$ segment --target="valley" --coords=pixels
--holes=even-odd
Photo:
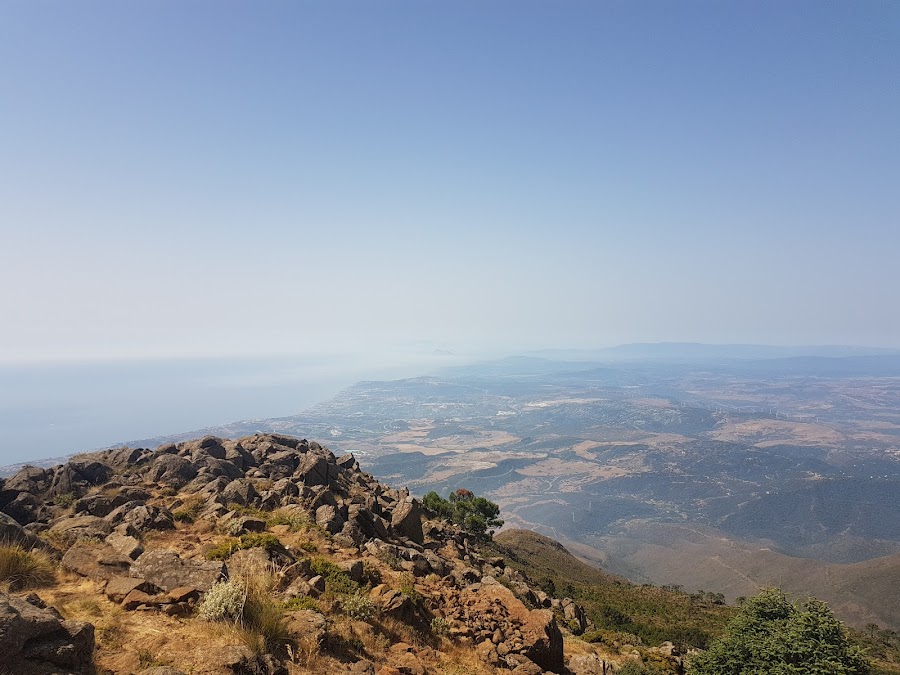
[[[887,589],[900,587],[900,367],[894,356],[665,361],[648,359],[598,363],[521,358],[445,370],[432,376],[385,382],[362,382],[297,416],[242,422],[202,431],[232,437],[261,432],[299,433],[325,439],[336,452],[353,454],[372,474],[422,495],[432,489],[444,495],[461,485],[498,501],[508,526],[526,527],[558,539],[583,558],[630,579],[723,593],[730,602],[774,583],[799,596],[813,594],[831,602],[844,619],[858,626],[872,623],[900,629],[900,601]],[[146,439],[141,445],[196,436],[196,431],[177,437]]]

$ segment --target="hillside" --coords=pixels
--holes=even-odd
[[[26,467],[0,485],[0,571],[0,644],[5,672],[46,675],[54,672],[174,674],[229,673],[264,674],[346,672],[386,675],[440,673],[592,673],[631,660],[649,659],[677,670],[682,659],[676,650],[623,635],[600,643],[578,638],[596,636],[598,628],[565,588],[549,592],[529,576],[521,553],[509,548],[514,564],[481,539],[430,513],[405,490],[390,489],[362,471],[352,455],[338,457],[317,443],[271,433],[229,441],[213,437],[161,446],[155,450],[125,448],[84,455],[50,469]],[[653,637],[666,637],[660,622]]]
[[[161,446],[155,450],[124,448],[88,454],[51,468],[26,467],[0,485],[0,673],[21,675],[137,673],[144,675],[212,674],[265,675],[348,672],[363,675],[483,675],[511,671],[521,675],[613,673],[630,662],[654,673],[684,673],[687,655],[720,634],[734,609],[724,606],[720,595],[635,585],[578,561],[561,544],[532,532],[511,529],[492,541],[466,520],[467,531],[426,506],[404,489],[392,489],[361,470],[353,455],[337,456],[317,443],[277,434],[259,434],[232,441],[212,437]],[[885,664],[896,657],[895,635],[872,630],[868,641]],[[467,499],[472,508],[483,502],[466,490],[454,495],[454,504]]]
[[[662,635],[668,640],[676,643],[676,648],[686,652],[693,646],[704,646],[722,634],[728,620],[736,614],[737,608],[723,604],[721,595],[701,592],[687,594],[677,588],[634,584],[583,562],[574,556],[558,542],[535,532],[513,529],[503,531],[495,536],[490,548],[505,557],[510,566],[527,572],[542,587],[560,590],[575,599],[595,625],[595,629],[581,637],[596,644],[619,645],[631,640],[656,644]],[[851,631],[852,638],[874,662],[873,674],[900,674],[900,636],[898,632],[869,623],[865,631]],[[887,604],[897,589],[873,572],[863,590],[873,596],[880,592],[888,597]],[[669,664],[659,664],[654,659],[657,653],[644,651],[644,660],[665,670]],[[890,566],[886,579],[893,578]],[[760,588],[752,588],[750,592],[755,595]]]
[[[651,645],[667,639],[683,647],[705,647],[712,638],[721,634],[724,624],[733,615],[734,609],[725,605],[721,597],[710,593],[688,594],[648,585],[636,585],[586,564],[576,558],[557,542],[534,532],[523,530],[508,530],[497,534],[492,545],[498,553],[504,555],[511,567],[526,571],[541,587],[555,589],[571,597],[584,607],[588,617],[598,626],[593,638],[607,641],[619,634],[630,634]]]

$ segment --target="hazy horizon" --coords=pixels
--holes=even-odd
[[[457,353],[447,350],[429,350],[423,345],[409,352],[377,355],[324,354],[253,357],[151,358],[123,360],[65,361],[0,364],[0,466],[61,456],[144,439],[184,433],[246,420],[291,416],[332,398],[342,390],[363,380],[390,380],[447,373],[453,376],[453,367],[490,365],[526,356],[573,366],[630,361],[639,364],[686,361],[700,364],[809,355],[836,357],[900,355],[900,351],[842,346],[719,345],[688,343],[623,344],[609,348]],[[897,370],[892,361],[888,373]]]

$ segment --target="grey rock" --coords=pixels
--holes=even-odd
[[[331,534],[335,534],[340,531],[344,524],[344,520],[336,508],[330,505],[322,505],[316,511],[316,523],[321,527],[325,529]]]
[[[147,475],[148,480],[169,485],[177,489],[187,484],[197,475],[197,469],[186,459],[173,454],[163,453],[154,460]]]
[[[103,540],[112,530],[112,524],[105,519],[94,516],[76,516],[74,517],[65,517],[54,521],[49,531],[57,538],[70,545],[80,540],[87,539]]]
[[[27,548],[38,548],[43,547],[43,543],[36,536],[22,528],[22,526],[10,516],[4,513],[0,512],[0,542],[17,543]]]
[[[26,525],[39,519],[45,503],[34,495],[27,492],[21,492],[11,501],[3,507],[2,511],[11,517],[21,525]]]
[[[123,518],[123,522],[132,526],[140,532],[151,530],[170,530],[175,528],[173,515],[168,509],[161,507],[143,505],[135,508],[126,513]]]
[[[235,503],[244,506],[248,505],[257,497],[257,493],[251,482],[246,479],[237,479],[230,482],[222,491],[222,497],[229,503]]]
[[[143,553],[144,549],[140,542],[137,538],[117,532],[114,532],[106,537],[105,542],[111,546],[115,550],[125,556],[133,560],[140,556]]]
[[[0,592],[0,652],[6,672],[21,674],[63,672],[86,674],[91,672],[94,646],[94,632],[92,624],[72,621],[64,621],[56,610],[48,607],[35,596],[17,597]]]
[[[130,576],[143,578],[166,591],[181,587],[188,587],[206,591],[219,580],[227,577],[227,569],[222,562],[180,558],[176,552],[165,549],[152,549],[145,552],[131,565]]]
[[[103,543],[91,543],[79,542],[70,547],[63,557],[60,564],[64,569],[92,579],[110,579],[114,577],[127,575],[132,562],[129,557],[120,553],[107,544]]]
[[[106,585],[104,592],[110,600],[117,603],[121,603],[130,592],[138,590],[151,595],[157,594],[160,590],[145,579],[125,576],[117,576],[111,578]]]
[[[29,492],[36,495],[43,494],[49,487],[52,477],[52,472],[46,469],[30,466],[25,466],[10,478],[5,481],[4,490],[10,490],[20,492]]]
[[[409,539],[418,544],[424,543],[424,535],[422,527],[422,510],[418,501],[413,498],[409,497],[397,505],[394,509],[391,520],[391,526],[394,531],[400,535]]]
[[[301,478],[306,486],[322,485],[327,485],[329,481],[329,466],[327,460],[319,454],[308,454],[295,472],[295,477]]]

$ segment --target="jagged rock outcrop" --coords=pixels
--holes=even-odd
[[[9,512],[18,513],[60,550],[62,568],[91,579],[108,599],[127,611],[144,611],[187,617],[217,581],[275,575],[274,593],[279,601],[298,600],[288,623],[310,646],[328,644],[326,619],[306,603],[327,601],[336,575],[361,593],[353,598],[382,616],[427,631],[436,617],[448,621],[450,638],[471,646],[486,664],[520,673],[564,672],[562,629],[582,633],[589,624],[582,609],[570,600],[552,599],[498,558],[483,558],[479,540],[429,512],[407,491],[388,488],[363,471],[352,454],[338,457],[317,443],[275,434],[258,434],[235,441],[212,437],[145,450],[119,449],[92,454],[88,459],[51,469],[25,468],[1,486],[0,531],[34,539]],[[390,666],[404,673],[427,672],[428,655],[419,650],[399,648],[390,650]],[[279,672],[278,663],[255,661],[245,652],[222,650],[223,668],[245,668],[247,672]],[[314,532],[324,550],[301,540],[286,548],[275,535],[293,532],[296,526]],[[164,544],[195,520],[198,527],[171,549]],[[377,672],[374,664],[360,661],[359,672]],[[210,543],[226,546],[214,556]]]
[[[526,660],[535,664],[541,669],[557,673],[564,672],[563,653],[563,637],[552,612],[545,610],[530,610],[507,589],[491,577],[484,577],[480,583],[471,584],[457,593],[452,591],[447,599],[447,616],[453,623],[450,634],[471,639],[475,644],[479,656],[491,665],[515,668],[527,665]]]
[[[16,597],[0,592],[0,662],[4,671],[21,675],[49,675],[53,673],[93,673],[92,660],[94,648],[94,629],[90,623],[64,620],[56,610],[47,606],[35,595]]]

